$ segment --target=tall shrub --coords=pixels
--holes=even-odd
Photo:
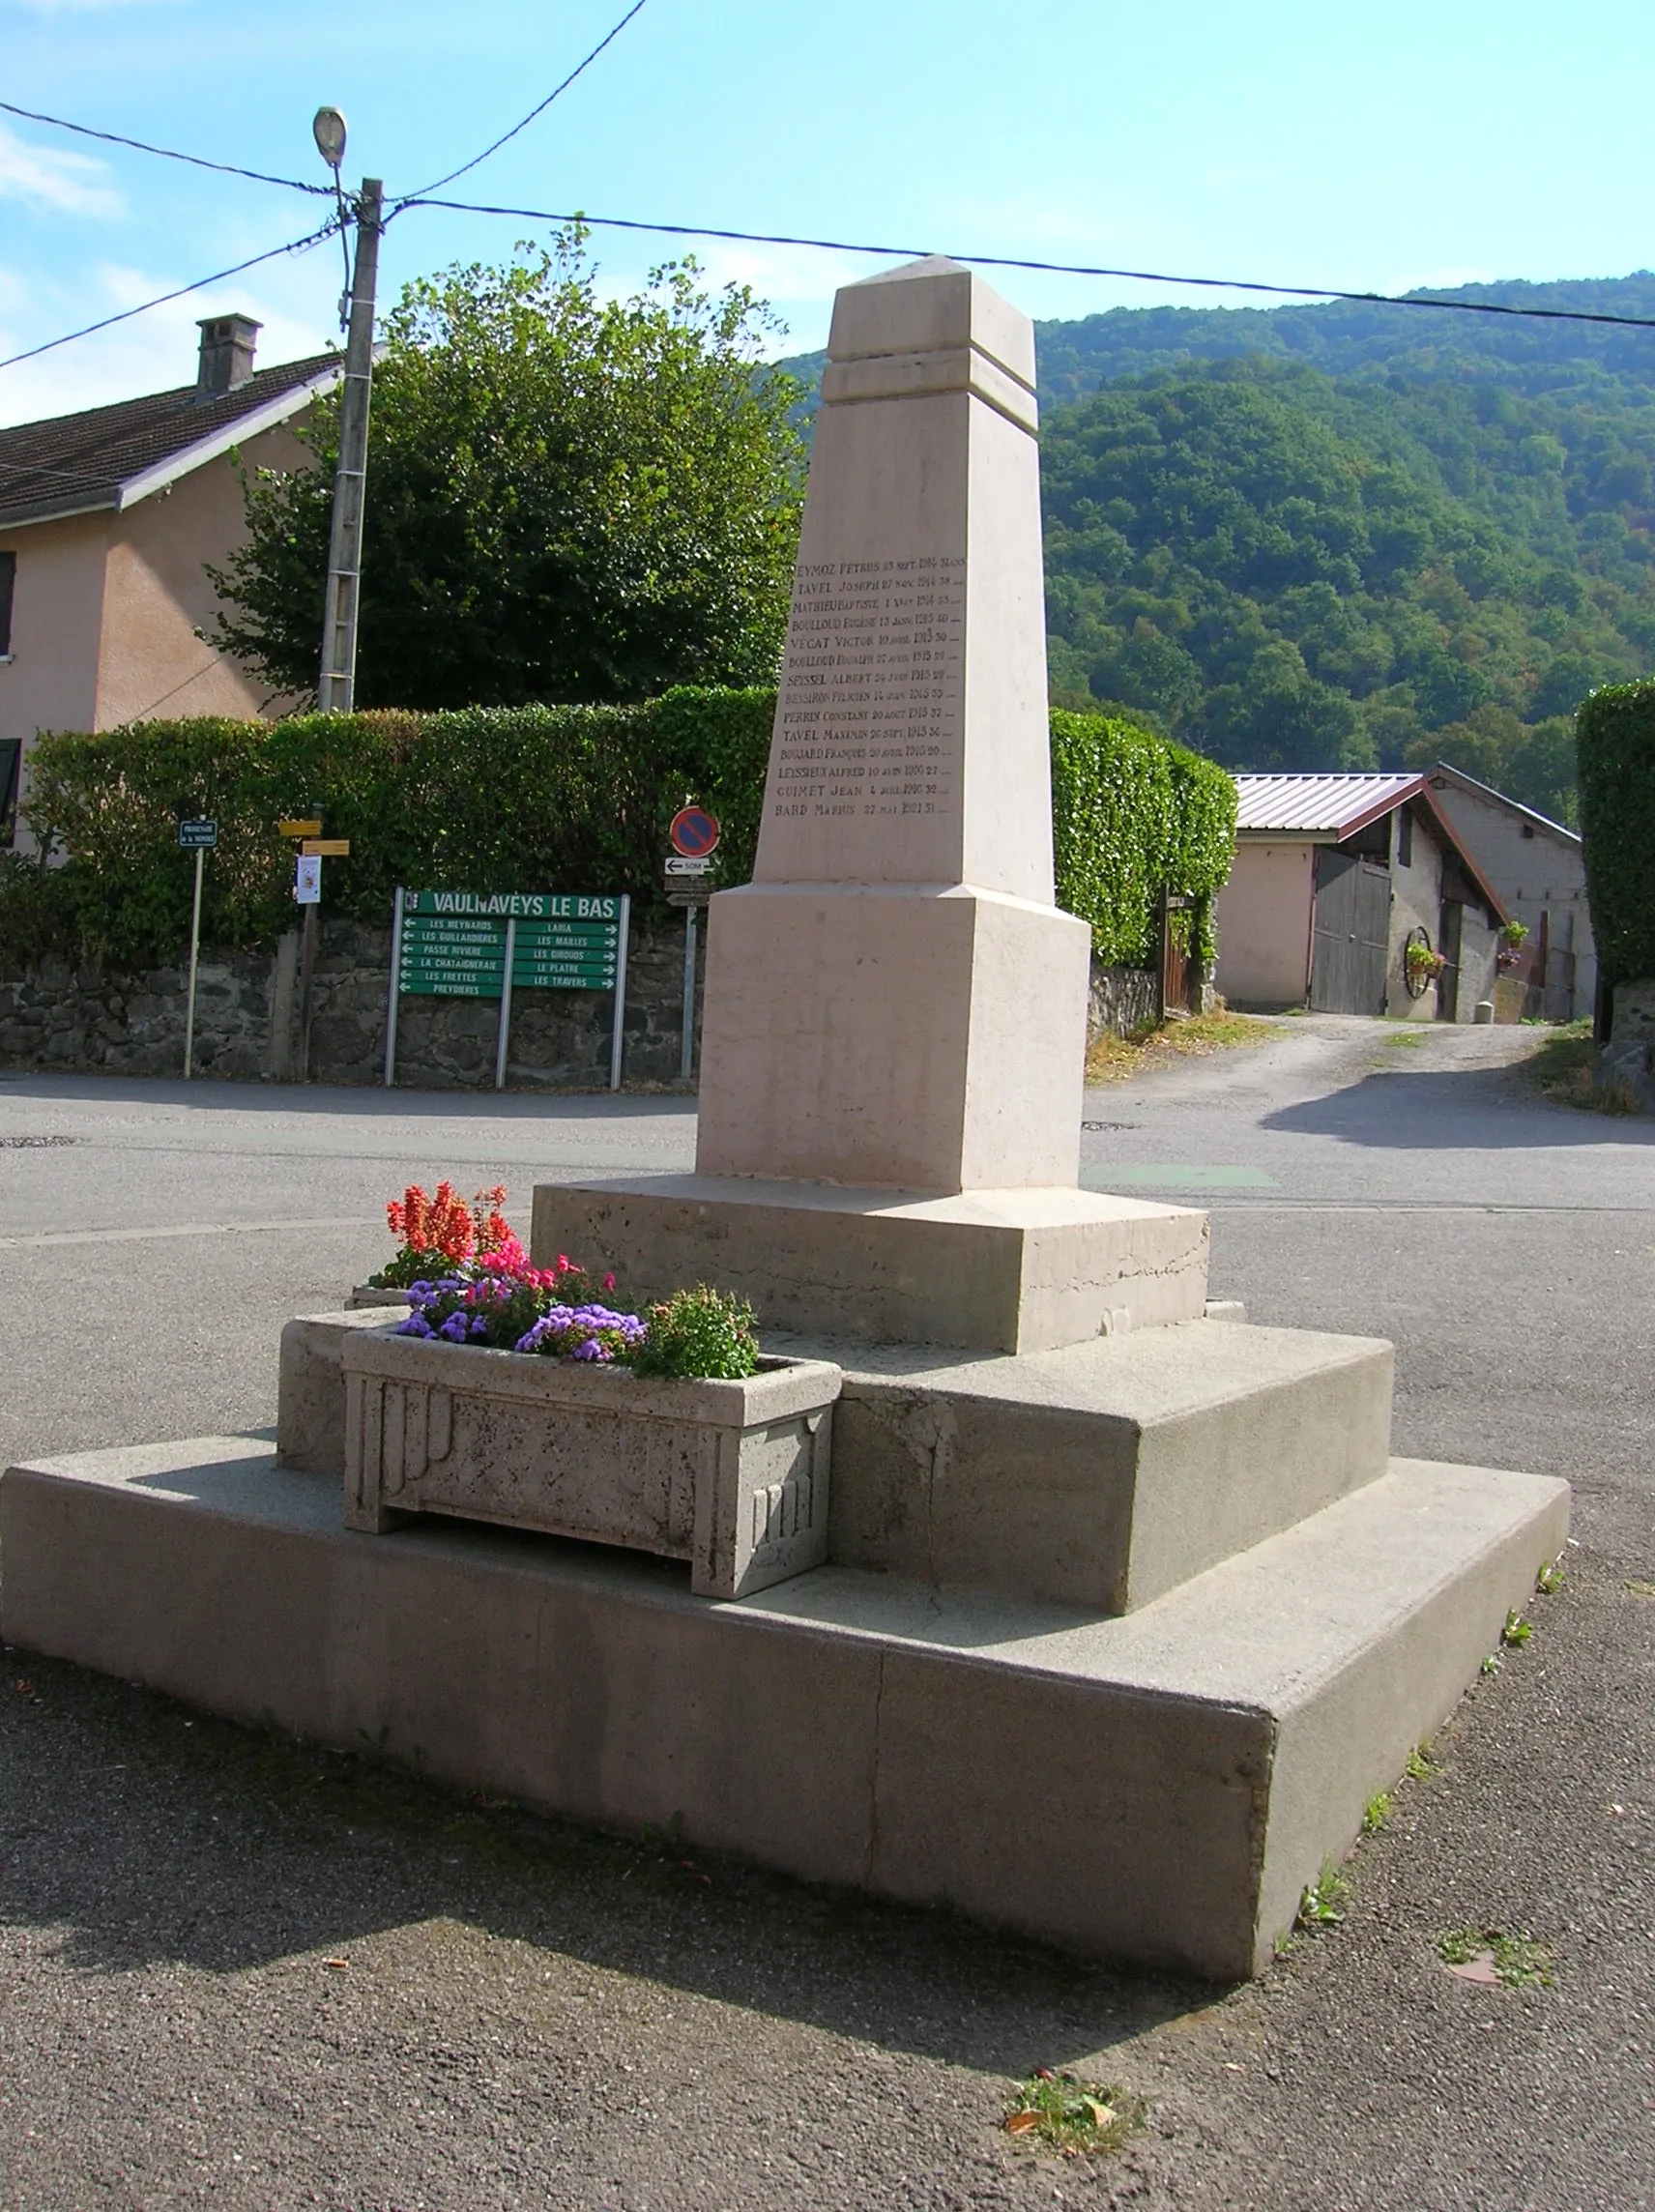
[[[1605,984],[1655,976],[1655,680],[1597,689],[1581,704],[1576,719],[1582,832],[1592,927]]]
[[[394,888],[629,892],[641,907],[660,898],[669,821],[686,799],[707,803],[722,822],[716,884],[743,883],[752,873],[775,699],[773,689],[679,688],[642,706],[544,707],[294,717],[273,724],[208,719],[146,723],[99,735],[47,737],[32,754],[28,812],[36,833],[66,864],[0,872],[0,925],[8,953],[27,955],[49,941],[127,969],[176,959],[188,928],[192,865],[175,839],[180,815],[217,815],[221,836],[206,871],[205,939],[226,948],[272,942],[292,920],[292,851],[276,827],[283,817],[321,817],[327,836],[350,839],[351,857],[327,863],[328,908],[372,924],[388,919]],[[1216,766],[1132,725],[1083,713],[1052,716],[1058,903],[1089,921],[1099,956],[1125,965],[1153,958],[1159,894],[1170,888],[1209,903],[1229,869],[1235,786]]]
[[[1089,714],[1055,712],[1051,716],[1054,829],[1058,904],[1090,923],[1095,955],[1112,964],[1143,967],[1155,959],[1162,891],[1183,892],[1196,899],[1198,949],[1205,959],[1213,953],[1212,905],[1229,873],[1234,846],[1236,786],[1218,765],[1132,724]]]

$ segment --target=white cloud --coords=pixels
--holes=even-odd
[[[31,422],[190,384],[195,376],[199,337],[196,319],[231,311],[246,312],[262,322],[256,360],[265,367],[323,351],[334,335],[321,296],[328,291],[304,264],[280,264],[261,273],[255,289],[242,279],[189,295],[127,322],[0,371],[0,425]],[[76,286],[53,287],[49,296],[8,269],[0,268],[0,359],[75,327],[156,297],[180,278],[106,264],[87,272]]]
[[[107,182],[108,172],[102,160],[75,153],[33,145],[20,138],[8,127],[0,123],[0,197],[18,199],[65,213],[107,218],[123,214],[126,206],[119,192]]]

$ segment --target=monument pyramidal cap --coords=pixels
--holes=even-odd
[[[1200,1212],[1078,1189],[1090,931],[1055,905],[1033,325],[971,270],[932,257],[840,290],[835,300],[752,881],[711,901],[696,1175],[537,1194],[535,1249],[582,1247],[646,1289],[703,1276],[747,1293],[771,1325],[1017,1352],[1077,1342],[1112,1329],[1191,1318],[1205,1310],[1206,1228]]]

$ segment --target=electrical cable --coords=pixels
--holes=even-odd
[[[1072,264],[1002,255],[964,252],[949,256],[966,265],[1249,292],[1280,297],[1337,301],[1655,330],[1655,319],[1592,311],[1410,295],[1390,295],[1327,286],[1286,285],[1254,280]],[[670,223],[433,199],[421,194],[399,201],[394,212],[421,205],[457,212],[695,239],[786,247],[852,254],[909,259],[925,257],[932,249]]]
[[[249,257],[237,265],[198,279],[137,306],[1,360],[1,370],[111,327],[278,257],[301,253],[320,244],[337,228],[336,217],[311,234]]]
[[[590,67],[642,10],[648,0],[635,0],[633,4],[605,36],[545,98],[516,124],[465,164],[397,202],[398,207],[443,188],[479,166],[534,122]]]
[[[31,110],[7,101],[0,101],[0,111],[106,143],[122,146],[218,173],[277,186],[314,195],[329,196],[333,188],[270,174],[214,160],[83,125],[39,111]]]

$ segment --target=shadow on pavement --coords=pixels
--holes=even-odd
[[[658,1831],[617,1837],[449,1790],[377,1764],[193,1712],[160,1695],[11,1649],[0,1693],[0,1923],[51,1931],[53,1949],[73,1972],[115,1977],[174,1963],[215,1975],[241,1975],[302,1956],[459,1924],[563,1958],[899,2051],[1013,2077],[1100,2050],[1218,1999],[1220,1990],[1170,1976],[1114,1971],[932,1911],[809,1885],[700,1852]]]
[[[1263,1129],[1329,1137],[1370,1149],[1473,1150],[1655,1145],[1655,1120],[1599,1115],[1553,1103],[1535,1094],[1523,1078],[1501,1068],[1410,1072],[1375,1071],[1350,1087],[1269,1113],[1259,1121]]]

